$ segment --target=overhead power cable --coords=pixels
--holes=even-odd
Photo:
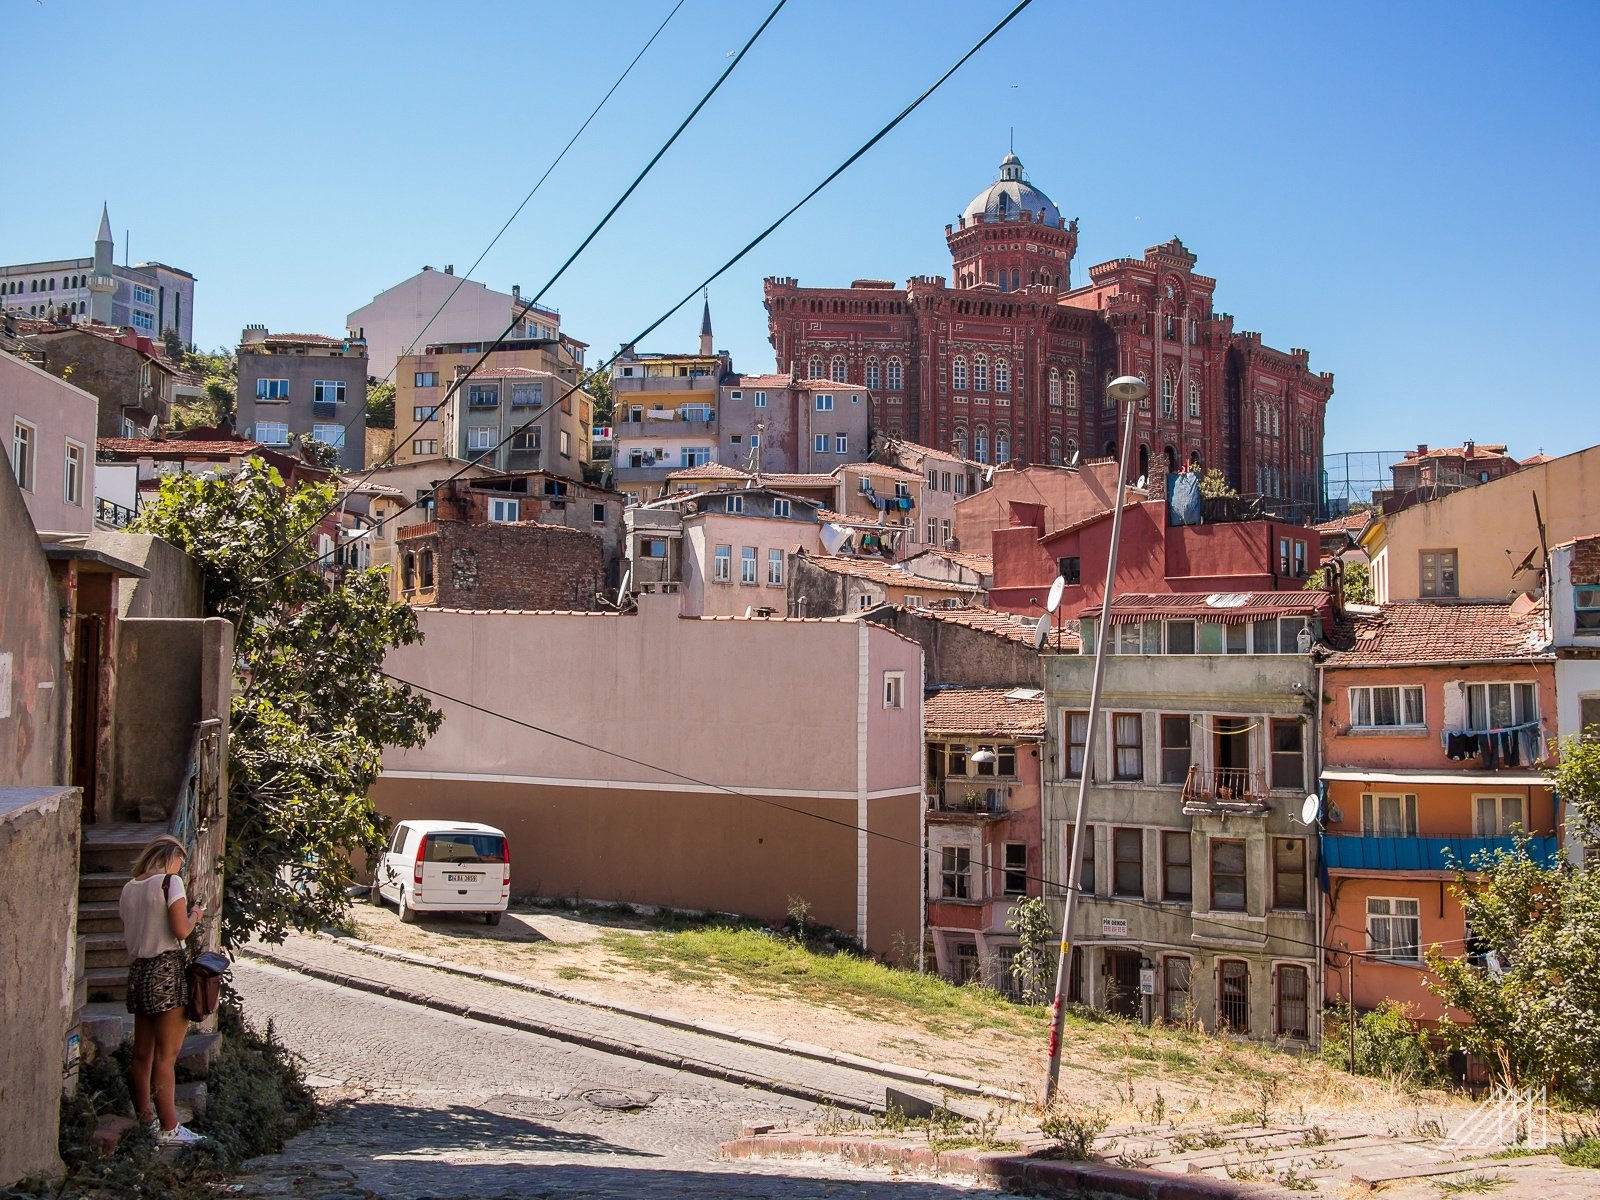
[[[556,406],[581,389],[584,383],[609,368],[628,346],[636,345],[718,278],[732,268],[845,171],[875,146],[928,99],[960,68],[1031,4],[1033,0],[1020,0],[1009,12],[938,78],[807,193],[703,280],[697,283],[659,317],[629,339],[617,352],[580,378],[579,382],[540,409],[483,453],[488,456],[533,425]],[[418,502],[435,495],[440,487],[458,478],[475,464],[470,460],[418,496]],[[318,560],[314,557],[294,568],[277,573],[260,582],[262,586]],[[373,530],[381,528],[405,510],[399,510],[369,527]],[[270,554],[262,562],[263,567],[270,558]]]
[[[567,257],[556,271],[532,297],[525,301],[502,332],[483,350],[471,367],[452,382],[436,408],[442,408],[459,390],[462,385],[512,333],[606,226],[726,81],[761,35],[789,0],[777,0],[776,5],[728,64],[709,89],[699,100],[577,247]],[[420,430],[426,421],[413,427],[404,440],[397,438],[389,450],[378,462],[367,468],[352,487],[359,487],[392,458],[398,447]],[[260,570],[296,541],[289,538],[265,554],[256,569]],[[306,535],[344,503],[336,497],[335,502],[320,512],[307,528]],[[524,424],[523,428],[550,410],[546,407]]]

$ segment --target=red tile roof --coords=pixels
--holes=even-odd
[[[1340,649],[1327,657],[1329,668],[1369,668],[1469,662],[1519,661],[1551,658],[1550,639],[1543,607],[1520,613],[1514,604],[1442,604],[1413,601],[1384,605],[1378,613],[1353,614],[1340,634]]]
[[[101,452],[137,456],[211,456],[218,455],[243,457],[270,449],[261,443],[240,438],[194,439],[171,438],[161,439],[102,437],[97,439],[97,449]]]
[[[1430,458],[1510,458],[1505,452],[1507,448],[1505,444],[1491,444],[1475,443],[1469,456],[1465,446],[1431,448],[1424,452],[1406,451],[1403,461],[1413,463]]]
[[[937,547],[931,547],[921,553],[934,555],[979,574],[992,576],[994,566],[992,556],[969,553]]]
[[[267,335],[263,343],[270,345],[276,344],[289,345],[297,344],[326,346],[343,345],[348,339],[313,333],[280,333]]]
[[[1113,597],[1111,621],[1113,625],[1134,623],[1146,619],[1185,617],[1221,624],[1240,624],[1273,616],[1320,614],[1328,608],[1329,594],[1320,590],[1286,592],[1242,592],[1220,593],[1121,594]],[[1097,618],[1101,607],[1097,604],[1085,608],[1078,614],[1082,617]]]
[[[667,476],[667,480],[684,479],[696,480],[701,479],[735,480],[743,481],[752,480],[754,476],[737,468],[717,463],[707,463],[694,467],[671,471]]]
[[[1318,532],[1323,534],[1344,533],[1359,534],[1372,519],[1373,514],[1367,511],[1347,513],[1331,520],[1317,524],[1313,528]]]
[[[883,477],[908,481],[925,482],[925,476],[917,472],[893,466],[871,462],[843,463],[831,473],[837,475],[846,471],[852,471],[864,475]]]
[[[964,627],[1032,646],[1036,634],[1038,617],[1025,617],[1004,611],[977,607],[962,607],[953,609],[930,608],[917,611],[917,615]],[[1064,619],[1059,625],[1059,651],[1066,653],[1078,653],[1083,649],[1075,623]],[[1052,649],[1057,646],[1058,630],[1052,625],[1049,642]]]
[[[727,386],[737,389],[747,388],[774,387],[791,387],[794,381],[794,376],[787,374],[766,374],[750,375],[734,376]]]
[[[1043,735],[1045,726],[1045,701],[1036,689],[978,688],[949,687],[930,691],[924,698],[923,721],[925,733],[947,734],[954,733],[993,737],[1038,737]],[[1011,699],[1011,694],[1032,691],[1036,695],[1023,699]]]
[[[943,460],[953,460],[972,467],[984,466],[972,460],[966,459],[950,450],[942,450],[899,438],[888,438],[884,446],[886,453],[901,449],[917,455],[933,456]]]
[[[922,579],[891,564],[870,558],[857,558],[820,555],[802,555],[808,562],[830,572],[864,579],[917,592],[937,591],[946,593],[971,595],[975,589],[962,585]]]

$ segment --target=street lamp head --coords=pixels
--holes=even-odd
[[[1136,376],[1122,376],[1114,379],[1107,385],[1106,392],[1109,398],[1119,404],[1143,401],[1149,394],[1148,385]]]
[[[970,761],[974,763],[985,764],[995,762],[997,757],[994,751],[985,748],[975,751],[970,757]]]

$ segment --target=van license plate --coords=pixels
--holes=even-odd
[[[482,875],[470,874],[447,874],[446,878],[447,882],[475,882],[481,879]]]

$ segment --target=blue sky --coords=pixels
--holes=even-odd
[[[1336,373],[1328,451],[1506,441],[1514,454],[1567,452],[1600,440],[1592,346],[1599,318],[1583,281],[1599,278],[1597,5],[1160,3],[1098,6],[1039,0],[889,139],[711,289],[716,340],[744,371],[772,369],[759,281],[776,273],[821,285],[949,271],[942,227],[994,176],[1011,132],[1031,180],[1081,223],[1075,280],[1091,265],[1180,235],[1218,285],[1217,305],[1277,347],[1308,346],[1314,368]],[[230,344],[250,321],[281,330],[339,332],[346,313],[425,264],[466,268],[670,8],[673,0],[582,3],[148,3],[135,10],[91,0],[10,0],[4,18],[11,56],[33,83],[13,88],[0,262],[89,252],[102,198],[136,259],[160,258],[197,274],[197,341]],[[567,329],[604,355],[640,329],[855,148],[1007,10],[998,0],[791,0],[728,83],[593,245],[547,294]],[[687,0],[654,47],[477,272],[492,288],[538,290],[699,96],[767,11],[768,1]],[[698,305],[680,311],[644,348],[693,348]]]

